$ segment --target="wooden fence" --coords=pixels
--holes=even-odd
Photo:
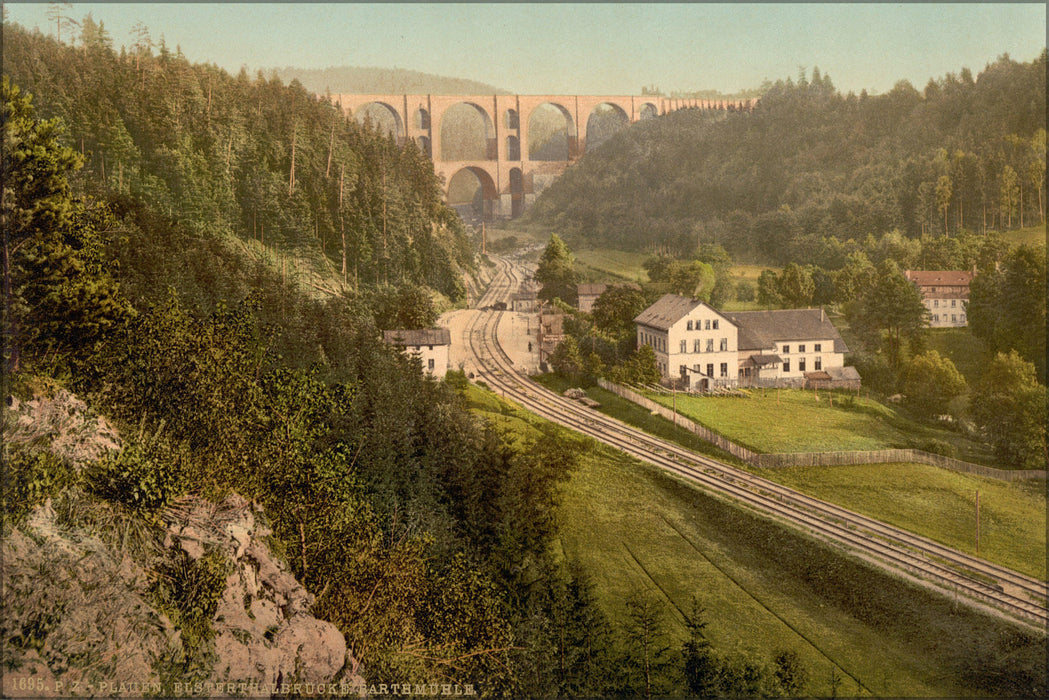
[[[960,472],[969,473],[1005,481],[1014,481],[1047,477],[1047,470],[1005,470],[971,463],[915,449],[896,449],[857,451],[790,453],[757,453],[730,441],[723,436],[630,389],[599,378],[598,383],[603,388],[673,422],[732,455],[753,466],[763,468],[777,468],[801,466],[830,466],[868,464],[892,462],[909,462],[926,464]]]

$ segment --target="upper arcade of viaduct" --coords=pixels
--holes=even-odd
[[[476,176],[482,187],[485,219],[506,218],[519,215],[541,190],[585,153],[591,117],[600,107],[615,114],[623,125],[686,108],[717,110],[751,110],[757,100],[722,100],[676,99],[654,96],[549,95],[474,95],[341,94],[332,96],[332,101],[351,117],[358,117],[373,105],[383,108],[393,120],[392,131],[400,144],[411,138],[433,160],[436,173],[443,178],[446,188],[457,173],[467,169]],[[461,105],[474,109],[483,123],[484,156],[468,160],[445,159],[442,126],[449,111]],[[529,140],[532,115],[544,104],[556,109],[564,119],[567,158],[532,160]]]

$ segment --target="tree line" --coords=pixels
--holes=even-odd
[[[841,94],[819,69],[770,85],[752,112],[727,113],[684,110],[637,124],[613,138],[545,190],[525,218],[555,228],[572,244],[685,255],[699,242],[717,242],[738,258],[765,263],[807,262],[810,248],[824,239],[859,240],[897,230],[907,238],[956,236],[961,232],[1002,231],[1045,222],[1045,91],[1046,51],[1025,64],[1003,56],[975,76],[968,69],[930,81],[922,92],[903,80],[885,95]]]

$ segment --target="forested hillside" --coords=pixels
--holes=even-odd
[[[309,69],[289,67],[266,69],[265,73],[286,83],[298,80],[307,90],[320,94],[356,93],[363,94],[429,94],[472,95],[511,94],[506,90],[472,80],[442,76],[407,69],[340,66],[320,69]]]
[[[698,242],[719,242],[735,256],[771,263],[807,262],[813,244],[832,236],[841,241],[898,230],[907,237],[956,235],[959,231],[1006,230],[1045,221],[1046,52],[1036,59],[1024,64],[1003,56],[975,77],[968,69],[931,81],[921,92],[903,80],[885,95],[841,95],[828,77],[814,70],[811,76],[776,82],[751,113],[710,113],[687,109],[632,126],[580,162],[542,194],[528,214],[530,220],[554,228],[574,245],[691,254]]]
[[[62,529],[99,539],[150,571],[140,589],[166,617],[176,652],[151,659],[152,673],[165,680],[197,682],[215,665],[212,619],[225,565],[221,551],[197,561],[158,562],[168,509],[192,496],[218,504],[235,492],[256,506],[273,530],[268,542],[315,597],[311,612],[338,627],[358,660],[367,682],[474,684],[478,694],[554,694],[567,674],[601,677],[578,661],[540,679],[531,669],[549,654],[556,605],[599,616],[581,581],[550,555],[554,486],[568,474],[578,445],[552,430],[524,439],[470,414],[454,383],[425,379],[418,364],[381,343],[380,327],[433,323],[432,287],[454,299],[461,295],[460,271],[472,265],[472,253],[456,215],[441,204],[437,181],[426,159],[346,120],[298,86],[228,74],[144,41],[131,51],[113,52],[100,26],[84,20],[82,37],[72,46],[5,25],[3,95],[4,375],[4,436],[15,420],[9,406],[74,392],[124,436],[123,448],[85,466],[69,463],[40,440],[4,444],[3,533],[20,532],[41,508]],[[119,652],[96,642],[72,660],[62,654],[75,641],[57,639],[64,617],[41,596],[17,600],[25,624],[0,626],[5,658],[31,656],[57,674],[72,665],[86,680],[108,680],[105,659]],[[288,281],[293,261],[329,271],[299,285]],[[45,554],[28,565],[50,571],[63,565]]]
[[[4,27],[4,74],[33,98],[40,118],[60,117],[67,128],[64,140],[84,157],[84,166],[71,183],[76,190],[120,204],[119,211],[140,210],[145,202],[150,216],[165,219],[181,230],[204,240],[230,234],[282,253],[291,253],[337,271],[348,282],[375,285],[411,283],[428,286],[455,300],[462,296],[461,272],[473,266],[473,254],[456,214],[442,205],[440,187],[428,160],[412,146],[402,149],[389,140],[370,133],[297,84],[249,77],[244,71],[233,77],[213,66],[191,63],[181,52],[154,45],[146,32],[130,50],[114,51],[103,29],[86,17],[78,46],[62,45],[51,38],[13,26]],[[132,224],[140,215],[124,215]]]

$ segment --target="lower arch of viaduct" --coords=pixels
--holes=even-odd
[[[757,100],[711,100],[667,98],[655,96],[543,95],[478,95],[338,94],[330,98],[348,116],[355,117],[369,105],[382,105],[393,115],[398,142],[402,144],[409,139],[421,145],[433,161],[436,174],[442,178],[446,188],[456,174],[464,170],[472,172],[482,184],[485,220],[512,218],[523,212],[543,189],[585,153],[587,124],[591,115],[600,105],[609,105],[630,123],[685,108],[751,110]],[[442,160],[441,125],[447,112],[461,103],[475,108],[482,115],[486,133],[486,159],[465,161]],[[534,112],[546,103],[557,108],[565,118],[567,137],[567,160],[533,160],[529,159],[528,124]]]

